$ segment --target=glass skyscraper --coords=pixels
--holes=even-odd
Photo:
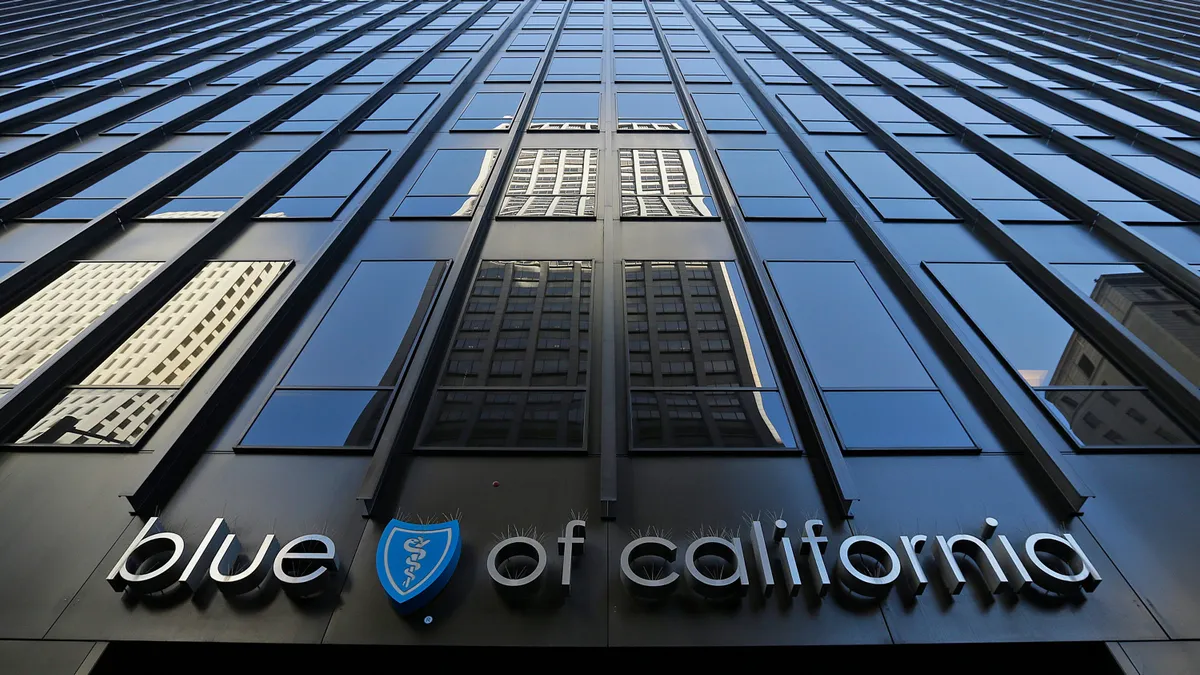
[[[167,662],[225,668],[249,658],[345,673],[367,658],[469,660],[439,647],[567,646],[794,647],[795,666],[970,662],[1012,670],[1069,662],[1083,672],[1200,673],[1200,539],[1191,518],[1200,500],[1200,218],[1200,7],[1181,0],[168,0],[0,0],[0,532],[0,673],[110,673]],[[420,601],[404,601],[393,553]],[[424,533],[390,550],[396,526]]]

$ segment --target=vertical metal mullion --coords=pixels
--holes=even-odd
[[[781,375],[780,382],[788,380],[793,385],[787,393],[793,408],[802,411],[796,418],[807,421],[816,447],[808,449],[820,459],[837,499],[836,512],[849,519],[853,505],[859,498],[831,421],[822,403],[812,374],[800,353],[798,345],[780,321],[785,315],[781,304],[771,291],[771,283],[767,278],[764,258],[760,255],[737,206],[735,193],[721,168],[711,139],[699,130],[705,129],[703,119],[689,94],[658,19],[649,0],[641,0],[649,16],[675,92],[691,129],[699,157],[710,178],[714,199],[725,223],[739,260],[745,261],[748,294],[755,305],[766,338],[776,346],[781,369],[787,369],[789,377]],[[695,19],[696,9],[686,0],[681,3]],[[711,43],[716,39],[706,30]]]
[[[887,268],[942,337],[1006,421],[1035,460],[1051,480],[1066,504],[1073,511],[1079,511],[1089,496],[1084,485],[1059,452],[1043,443],[1038,431],[1030,426],[993,377],[989,368],[979,361],[965,341],[961,321],[951,321],[956,312],[929,280],[916,275],[901,254],[848,197],[833,172],[800,135],[795,132],[777,108],[775,101],[752,77],[734,54],[718,40],[715,32],[706,19],[689,5],[685,5],[697,25],[730,66],[790,149],[817,183],[823,194],[831,199],[847,222],[866,238],[886,263]],[[763,31],[742,17],[742,23],[777,55],[790,57],[789,66],[794,68],[795,59]],[[788,361],[780,363],[781,367],[804,364],[798,348],[789,347]],[[831,87],[821,79],[812,81],[820,93],[827,94]],[[813,383],[810,407],[821,404],[822,400]],[[731,16],[742,16],[724,5]]]

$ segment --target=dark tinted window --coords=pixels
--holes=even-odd
[[[739,94],[733,93],[695,93],[691,95],[703,119],[706,129],[711,132],[759,132],[764,131],[756,117]]]
[[[617,92],[618,130],[657,131],[674,131],[687,129],[682,111],[675,93]]]
[[[906,340],[856,265],[849,262],[808,262],[804,263],[770,263],[770,273],[792,327],[819,384],[824,387],[853,388],[889,387],[906,388],[931,386],[932,382]],[[825,289],[817,294],[810,289]]]
[[[542,92],[538,98],[530,126],[530,131],[559,131],[564,130],[593,131],[598,129],[599,111],[599,92]]]
[[[360,131],[387,131],[404,132],[409,130],[438,96],[436,93],[400,93],[391,96],[365,120],[356,128]]]
[[[476,94],[460,115],[453,127],[453,131],[504,131],[510,128],[524,96],[522,92],[482,92]]]
[[[69,171],[98,156],[100,153],[58,153],[0,179],[0,199],[9,199],[25,193],[60,175]]]
[[[737,197],[744,215],[748,218],[822,219],[822,214],[781,153],[775,150],[719,150],[718,155]]]
[[[497,150],[471,149],[443,149],[435,152],[393,215],[398,218],[445,217],[470,217],[474,212],[484,185],[498,155]]]
[[[260,217],[317,218],[332,218],[345,202],[375,169],[387,154],[386,150],[337,150],[327,154]]]
[[[881,216],[884,220],[958,220],[947,211],[918,183],[885,152],[842,152],[827,153]]]
[[[530,82],[540,61],[540,57],[504,57],[499,60],[493,68],[487,78],[487,82],[512,82],[523,83]]]
[[[296,155],[292,151],[251,151],[237,153],[179,194],[186,197],[240,197],[248,193],[280,169]]]

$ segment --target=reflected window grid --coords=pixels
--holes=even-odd
[[[621,197],[621,218],[683,219],[692,218],[717,218],[717,213],[707,180],[702,171],[696,151],[679,149],[621,149],[618,154]]]
[[[590,331],[592,265],[590,261],[483,261],[477,273],[421,435],[419,446],[426,449],[520,449],[583,450],[586,445],[586,402],[591,358]]]
[[[598,151],[594,149],[522,149],[519,153],[500,208],[499,218],[595,218],[598,174]]]
[[[754,313],[735,263],[721,262],[652,262],[625,262],[626,342],[630,390],[631,444],[634,449],[678,450],[733,448],[780,449],[794,450],[797,446]]]

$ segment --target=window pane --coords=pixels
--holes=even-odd
[[[0,199],[10,199],[40,186],[48,181],[73,169],[98,156],[101,153],[58,153],[0,179]]]
[[[282,385],[323,386],[387,386],[396,384],[408,350],[400,348],[415,337],[414,330],[424,313],[421,300],[432,294],[437,281],[433,274],[435,263],[427,261],[365,261],[359,265],[283,379]]]
[[[1132,383],[1095,345],[1079,333],[1005,264],[963,264],[940,263],[928,265],[937,280],[974,324],[1030,386],[1049,386],[1128,385]]]
[[[939,391],[826,391],[824,397],[842,442],[847,450],[878,450],[895,449],[914,450],[937,449],[965,449],[976,447]]]
[[[444,149],[436,151],[392,217],[468,217],[473,214],[485,183],[498,155],[498,151],[489,149],[453,150]]]
[[[461,114],[452,130],[458,131],[501,131],[509,129],[525,94],[520,92],[482,92],[475,95]]]
[[[1054,267],[1081,291],[1088,295],[1117,321],[1122,324],[1191,382],[1200,386],[1200,311],[1150,275],[1133,265],[1058,264]]]
[[[544,92],[538,97],[530,127],[530,131],[549,130],[570,130],[593,131],[598,129],[599,111],[599,92]]]
[[[504,57],[498,61],[487,78],[487,82],[512,82],[523,83],[531,81],[533,75],[540,61],[540,57]]]
[[[426,426],[419,445],[428,447],[497,448],[582,448],[584,444],[584,393],[564,391],[438,391],[426,416]]]
[[[387,154],[387,150],[336,150],[327,154],[302,178],[284,194],[288,196],[321,197],[348,197],[358,188]]]
[[[774,262],[769,264],[769,272],[784,307],[785,312],[815,378],[822,387],[857,388],[895,387],[900,388],[932,387],[933,383],[906,340],[856,265],[850,262]]]
[[[692,96],[708,131],[713,132],[730,131],[761,132],[762,128],[756,117],[739,94],[733,93],[694,93]]]
[[[181,197],[242,197],[278,171],[294,157],[296,153],[289,151],[251,151],[237,153],[220,166],[180,193]]]
[[[170,172],[195,156],[195,152],[154,152],[143,155],[74,195],[75,197],[92,198],[127,198]]]
[[[736,264],[723,262],[626,262],[625,267],[626,326],[631,385],[635,386],[672,387],[686,386],[775,388],[776,383],[757,320]]]
[[[131,447],[141,439],[157,420],[178,392],[174,389],[98,389],[71,391],[38,422],[15,442],[22,444],[40,444]]]
[[[279,390],[274,393],[241,442],[243,446],[292,447],[360,447],[370,445],[384,413],[392,391],[348,390],[334,391],[306,390]]]
[[[500,217],[594,217],[598,166],[598,151],[593,149],[522,149],[507,185],[500,212]]]
[[[546,76],[546,81],[573,82],[600,82],[601,59],[590,57],[572,57],[554,56]]]
[[[618,130],[686,130],[683,113],[675,93],[617,92]]]
[[[797,448],[779,393],[754,391],[706,392],[694,391],[635,391],[631,393],[632,413],[633,447],[642,449],[667,448]]]
[[[746,218],[768,217],[773,218],[818,219],[824,218],[807,191],[781,153],[776,150],[719,150],[718,155],[738,199],[739,204]]]
[[[621,193],[621,213],[623,218],[692,218],[715,217],[717,213],[709,191],[709,187],[694,150],[621,149],[619,154]]]
[[[1136,446],[1195,445],[1195,439],[1175,422],[1142,391],[1114,389],[1052,389],[1038,391],[1038,395],[1048,403],[1051,411],[1084,446]]]
[[[398,94],[391,97],[379,108],[356,127],[355,131],[408,132],[437,96],[437,94]]]
[[[585,386],[588,378],[590,345],[591,263],[566,261],[528,261],[522,262],[484,261],[479,269],[440,383],[443,387]]]
[[[924,220],[947,221],[958,219],[945,209],[916,181],[886,153],[877,151],[865,152],[831,151],[828,154],[884,220]]]
[[[153,272],[161,263],[152,262],[134,263],[107,263],[87,262],[77,264],[29,298],[0,318],[0,385],[11,386],[17,385]]]

